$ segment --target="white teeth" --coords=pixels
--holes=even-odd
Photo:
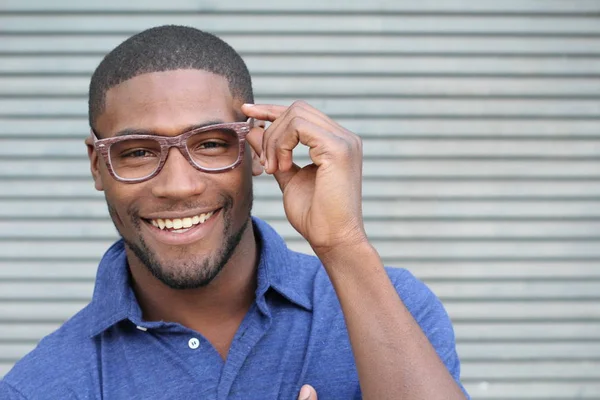
[[[191,217],[186,217],[182,219],[177,218],[173,219],[155,219],[151,220],[152,225],[161,229],[161,230],[168,229],[175,229],[171,232],[183,233],[193,226],[204,223],[207,220],[213,215],[213,212],[198,215]]]

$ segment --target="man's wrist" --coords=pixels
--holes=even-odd
[[[366,238],[362,240],[351,243],[343,244],[325,249],[313,249],[328,273],[343,272],[351,272],[356,268],[364,269],[365,268],[382,267],[381,258],[376,250]]]

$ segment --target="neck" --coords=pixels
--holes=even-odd
[[[202,333],[207,330],[224,325],[229,325],[235,322],[239,323],[250,307],[255,297],[257,270],[258,250],[253,229],[253,223],[249,222],[235,251],[223,269],[207,286],[195,289],[176,290],[168,287],[154,277],[128,249],[127,252],[134,290],[145,320],[152,321],[176,322]]]

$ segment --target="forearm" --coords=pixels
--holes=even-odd
[[[347,249],[332,250],[320,256],[334,286],[344,314],[357,367],[363,398],[368,399],[464,399],[465,397],[419,326],[401,300],[387,274],[377,253],[369,244],[365,244]]]

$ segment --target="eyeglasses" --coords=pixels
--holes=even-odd
[[[174,137],[168,137],[152,135],[127,135],[102,139],[98,139],[94,130],[91,131],[93,137],[95,150],[102,155],[111,176],[118,181],[126,183],[138,183],[151,179],[160,172],[166,161],[171,147],[176,147],[192,166],[200,171],[208,173],[219,173],[234,169],[241,164],[244,154],[246,137],[253,123],[253,119],[249,119],[245,122],[226,123],[211,125],[189,131]]]

